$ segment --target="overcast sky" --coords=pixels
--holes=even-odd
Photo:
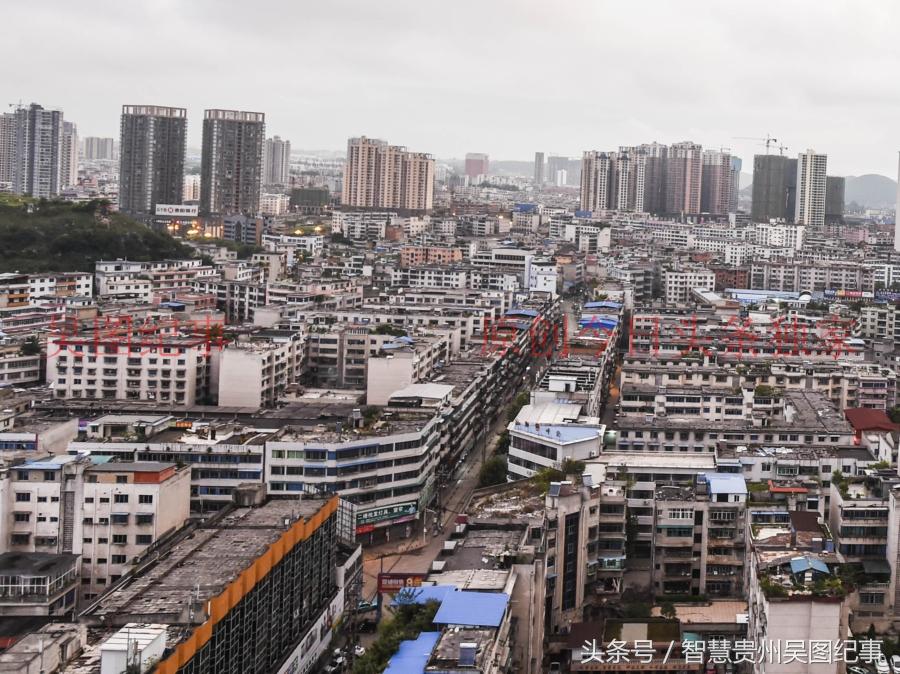
[[[266,112],[268,133],[291,139],[294,148],[342,150],[352,134],[378,137],[441,157],[460,157],[467,152],[488,152],[493,159],[530,159],[536,150],[578,157],[584,149],[614,149],[620,145],[690,139],[709,147],[729,147],[744,159],[744,170],[752,170],[752,155],[765,149],[735,136],[776,136],[793,154],[810,146],[829,155],[829,174],[852,175],[873,172],[895,177],[900,139],[900,40],[900,4],[892,0],[652,1],[573,0],[559,3],[542,0],[322,0],[157,0],[74,2],[4,0],[0,24],[0,60],[7,65],[0,80],[4,104],[20,100],[62,108],[83,135],[118,135],[118,116],[122,103],[175,105],[189,108],[189,143],[198,147],[204,107],[235,108]]]

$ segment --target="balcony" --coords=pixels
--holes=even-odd
[[[682,548],[692,548],[694,544],[693,536],[687,536],[683,537],[675,536],[668,536],[664,534],[657,534],[653,539],[656,545],[660,546]]]
[[[744,560],[738,557],[727,555],[708,555],[706,559],[707,564],[728,564],[740,566],[744,565]]]

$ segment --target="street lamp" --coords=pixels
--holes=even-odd
[[[426,543],[427,523],[427,514],[430,512],[433,516],[433,525],[437,515],[437,511],[426,507],[423,512],[422,540],[422,544],[424,548]]]

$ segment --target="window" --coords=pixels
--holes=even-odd
[[[860,593],[859,598],[861,604],[875,605],[879,605],[884,603],[884,593],[868,592],[870,593]]]
[[[44,471],[43,477],[44,481],[53,481],[55,478],[55,471]]]
[[[128,494],[114,494],[114,502],[118,504],[129,503],[129,498]]]
[[[153,514],[136,514],[136,523],[139,525],[148,525],[153,523]]]
[[[118,525],[124,525],[128,523],[129,518],[128,514],[112,514],[111,519],[112,523]]]
[[[113,534],[112,541],[114,545],[123,545],[127,544],[127,535],[123,534]]]
[[[31,492],[17,492],[15,501],[20,502],[27,502],[31,501]]]
[[[100,544],[107,544],[108,542],[108,538],[106,537],[100,537],[97,539],[97,543]]]
[[[109,498],[107,497],[100,497],[99,502],[99,503],[103,504],[104,503],[109,503]]]
[[[18,513],[14,513],[14,522],[26,522],[30,521],[30,513],[16,512]]]
[[[126,475],[117,475],[116,478],[116,483],[121,484],[127,484],[128,482],[128,476]]]
[[[152,543],[152,535],[136,535],[136,544],[141,545],[148,545]]]
[[[153,503],[153,495],[147,494],[140,494],[138,503],[143,504],[149,504]]]
[[[99,564],[106,564],[107,562],[107,558],[103,558],[101,557],[96,559],[98,565]]]
[[[92,543],[93,539],[90,537],[84,537],[83,539],[83,543],[88,544]]]
[[[30,538],[30,534],[26,533],[19,533],[11,535],[11,545],[28,545]]]
[[[127,560],[127,555],[112,555],[111,560],[113,564],[125,564]]]

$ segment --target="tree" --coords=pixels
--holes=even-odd
[[[36,336],[29,336],[22,344],[20,348],[20,355],[27,356],[39,355],[41,352],[40,342]]]
[[[650,604],[643,602],[629,602],[622,605],[623,617],[627,620],[641,620],[649,618],[651,615],[651,608]]]
[[[479,472],[478,488],[480,488],[503,484],[506,482],[507,470],[507,457],[504,455],[495,455],[487,460],[482,466]]]
[[[530,402],[530,392],[521,392],[514,400],[510,406],[507,416],[509,421],[513,421],[516,417],[521,409]]]
[[[438,602],[430,601],[424,604],[407,604],[396,607],[393,619],[383,620],[379,626],[377,639],[368,650],[365,655],[355,661],[352,670],[353,674],[378,674],[384,671],[390,659],[398,649],[401,641],[415,639],[422,632],[432,628],[432,622],[439,606]]]
[[[51,271],[81,271],[92,268],[97,260],[112,260],[126,257],[131,260],[187,259],[193,257],[194,251],[163,232],[158,232],[119,213],[105,213],[104,203],[97,201],[80,204],[52,201],[43,201],[31,205],[30,210],[0,204],[0,251],[5,252],[0,258],[0,271],[27,273]]]
[[[507,454],[510,444],[510,438],[508,430],[504,430],[498,437],[494,450],[495,454]]]
[[[660,610],[661,616],[670,619],[677,619],[677,612],[673,603],[669,601],[667,601],[660,604]]]
[[[388,335],[400,337],[407,336],[407,332],[404,328],[388,323],[382,323],[371,329],[371,334],[382,335]]]

